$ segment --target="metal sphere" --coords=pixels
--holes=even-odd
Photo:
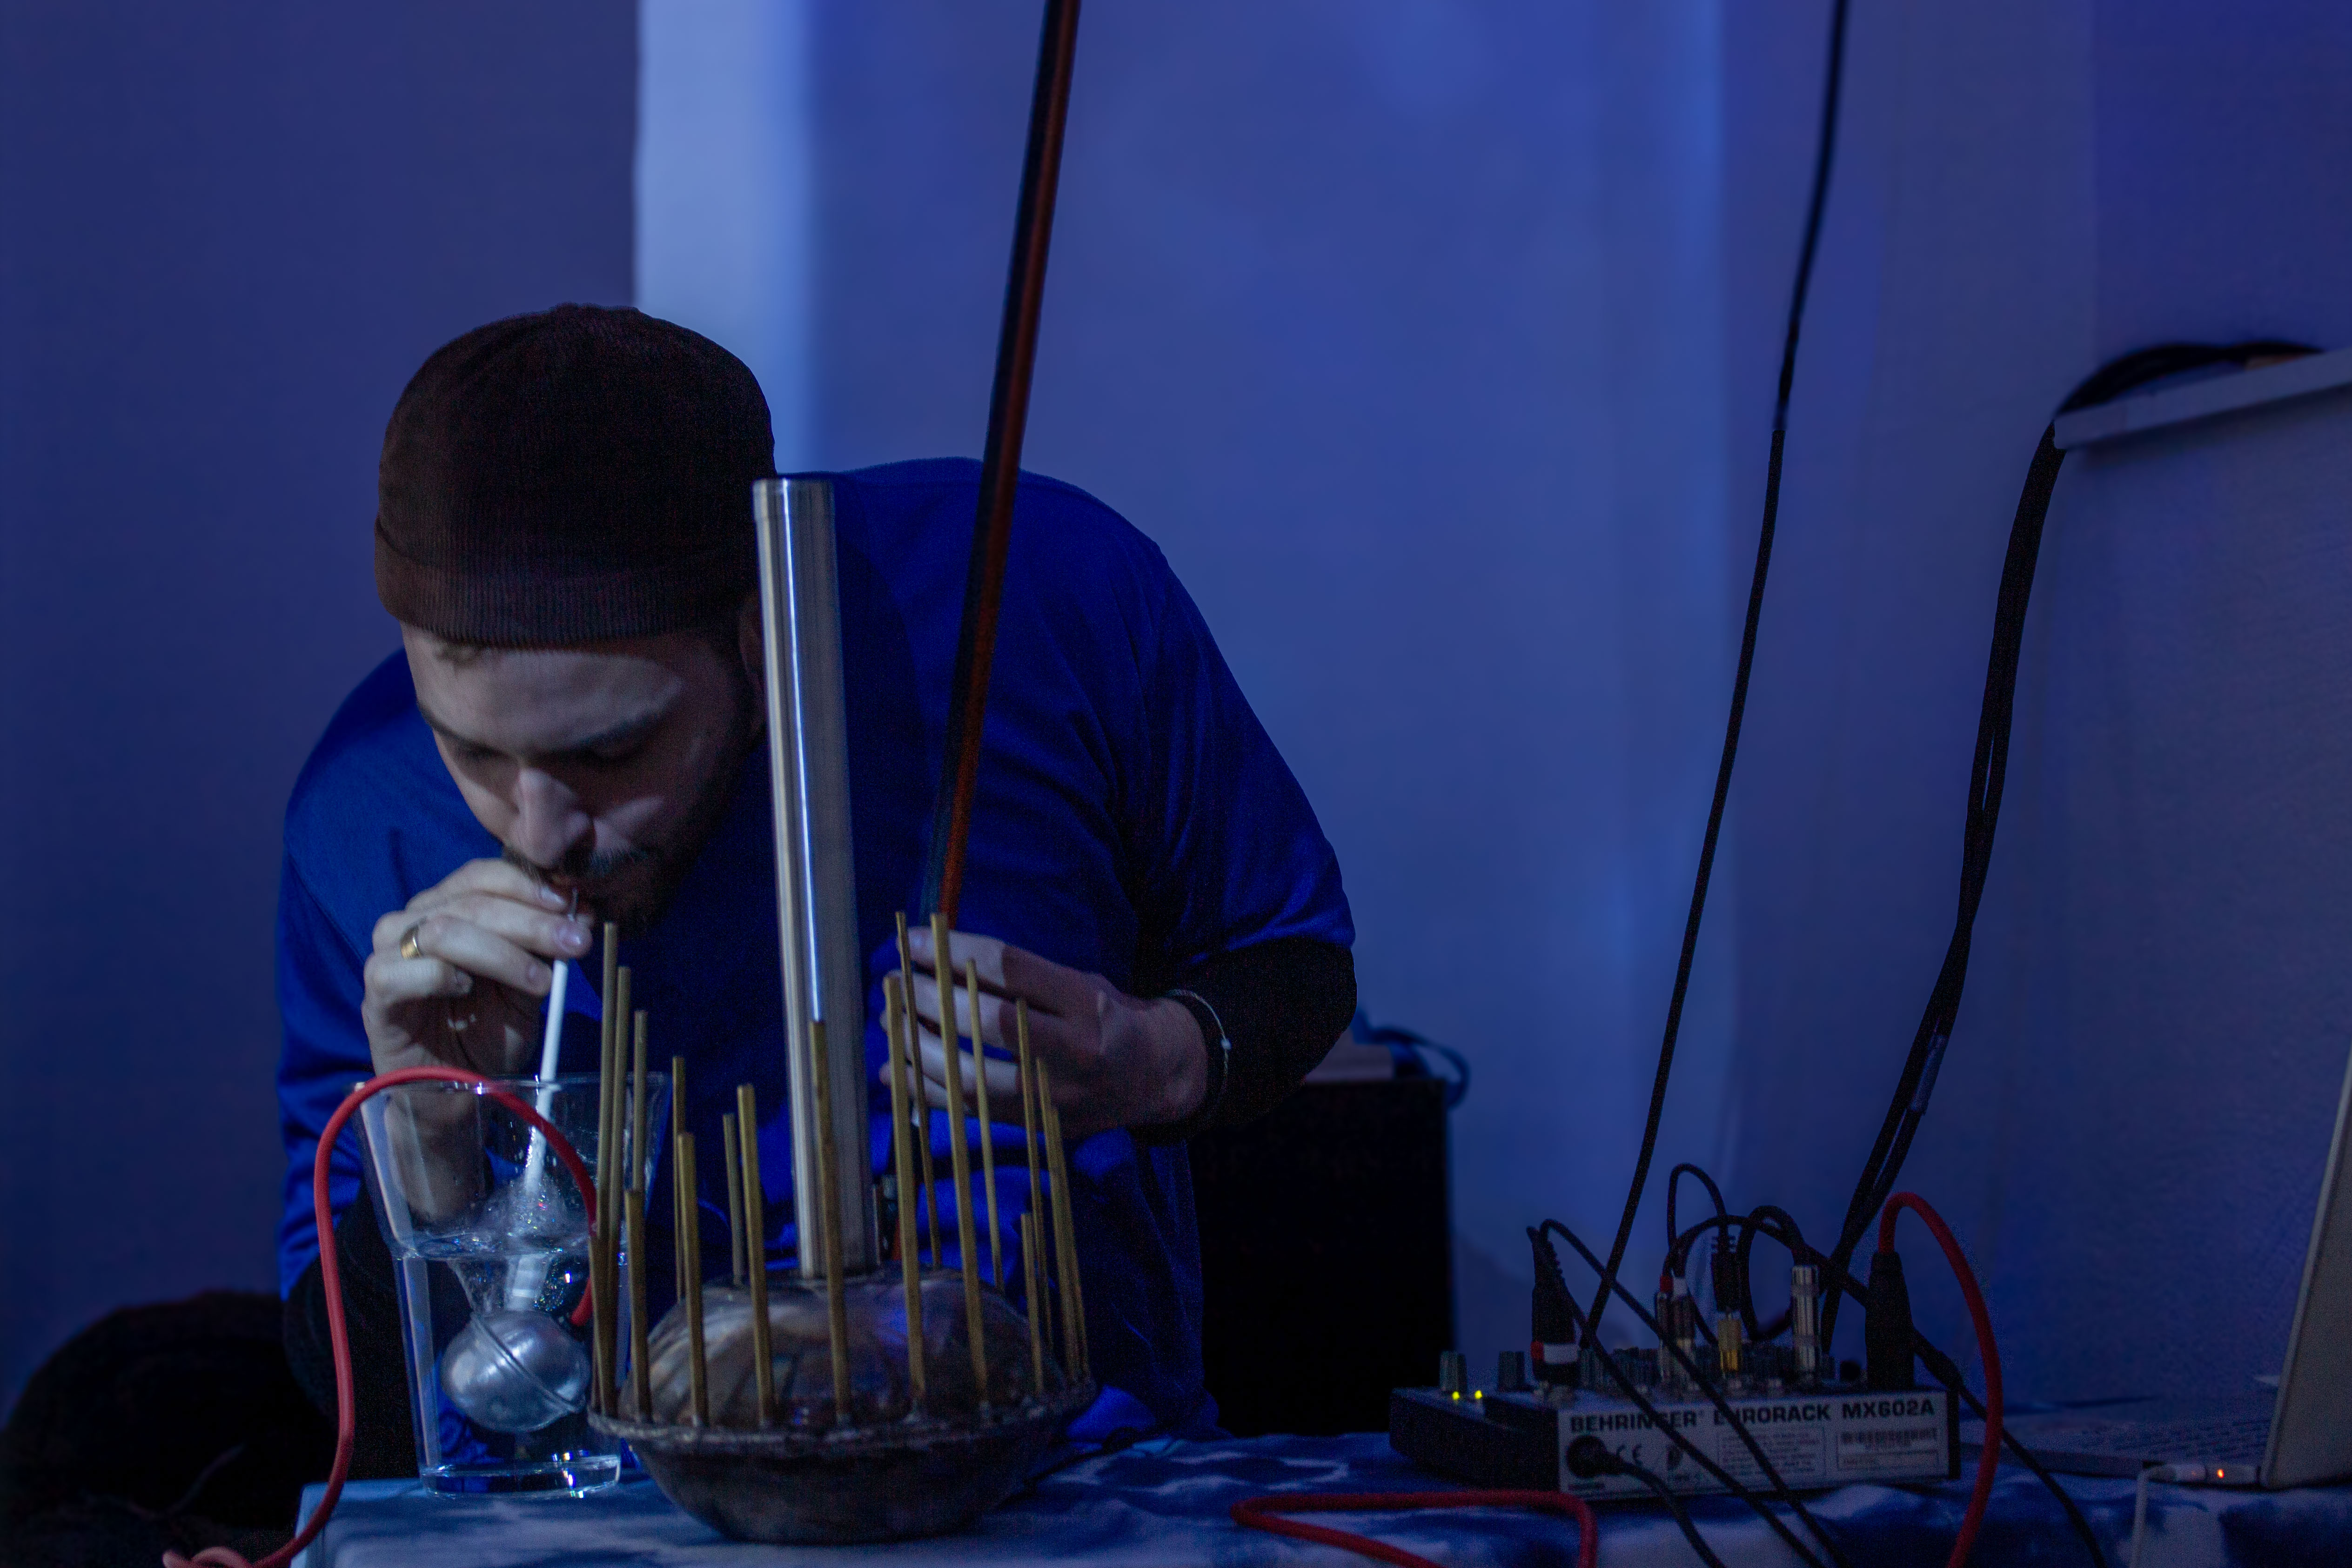
[[[506,1310],[474,1316],[453,1340],[441,1358],[440,1381],[444,1391],[462,1413],[482,1426],[511,1434],[537,1431],[584,1407],[593,1368],[585,1348],[551,1317],[534,1310]]]

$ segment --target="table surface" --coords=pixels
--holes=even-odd
[[[1085,1563],[1108,1568],[1175,1564],[1362,1565],[1364,1557],[1234,1527],[1226,1510],[1241,1499],[1273,1491],[1414,1491],[1445,1487],[1394,1453],[1382,1434],[1314,1438],[1291,1436],[1162,1445],[1087,1460],[1049,1476],[964,1535],[875,1547],[819,1549],[730,1543],[673,1507],[649,1482],[636,1479],[593,1498],[440,1499],[409,1481],[354,1483],[299,1568],[533,1568],[557,1564],[753,1568],[774,1564]],[[2352,1487],[2272,1494],[2154,1487],[2140,1566],[2352,1564]],[[1968,1497],[1967,1480],[1929,1488],[1849,1487],[1808,1501],[1855,1568],[1910,1568],[1944,1562]],[[1575,1561],[1575,1525],[1554,1516],[1493,1510],[1320,1516],[1320,1521],[1371,1534],[1443,1563],[1527,1567]],[[2053,1563],[2080,1568],[2087,1555],[2050,1496],[2028,1472],[2004,1466],[1972,1561],[1979,1565]],[[1602,1568],[1689,1564],[1696,1560],[1670,1520],[1655,1506],[1612,1505],[1601,1510]],[[1727,1564],[1793,1564],[1800,1561],[1739,1501],[1696,1498],[1690,1508],[1707,1541]],[[2117,1564],[2132,1526],[2132,1482],[2063,1477]],[[305,1518],[319,1496],[315,1487],[304,1498]]]

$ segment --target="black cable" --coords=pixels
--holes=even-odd
[[[1738,1232],[1737,1267],[1743,1281],[1753,1285],[1748,1267],[1754,1237],[1759,1234],[1788,1247],[1795,1263],[1817,1263],[1821,1256],[1805,1243],[1796,1221],[1784,1210],[1768,1204],[1746,1215],[1717,1214],[1670,1237],[1664,1268],[1670,1277],[1687,1274],[1690,1247],[1703,1234],[1717,1229]],[[1743,1292],[1740,1306],[1748,1343],[1759,1344],[1776,1338],[1789,1328],[1790,1314],[1785,1310],[1768,1321],[1759,1322],[1754,1309],[1752,1288]],[[1717,1338],[1701,1315],[1698,1325],[1702,1335],[1712,1344]]]
[[[1701,1221],[1675,1239],[1668,1258],[1686,1254],[1690,1244],[1705,1232],[1722,1225],[1739,1228],[1744,1235],[1760,1233],[1788,1247],[1796,1260],[1824,1268],[1828,1260],[1804,1242],[1785,1212],[1766,1205],[1748,1216],[1732,1215]],[[2099,1540],[2077,1503],[2014,1433],[2003,1428],[2003,1446],[2042,1482],[2065,1514],[2072,1528],[2101,1568],[2106,1567]],[[1914,1328],[1914,1350],[1929,1373],[1981,1421],[1987,1415],[1981,1400],[1968,1388],[1958,1363]],[[1824,1280],[1828,1300],[1849,1295],[1867,1307],[1867,1287],[1844,1269],[1832,1269]],[[1785,1225],[1790,1234],[1779,1236],[1767,1226]]]
[[[1402,1046],[1415,1052],[1424,1072],[1428,1070],[1425,1053],[1433,1053],[1444,1058],[1454,1071],[1451,1079],[1435,1074],[1444,1084],[1444,1109],[1456,1109],[1467,1093],[1471,1079],[1471,1066],[1463,1052],[1403,1026],[1374,1025],[1367,1010],[1359,1006],[1349,1029],[1354,1040],[1368,1045]]]
[[[2105,1568],[2105,1561],[2102,1545],[2077,1504],[2031,1451],[2004,1425],[2002,1444],[2028,1468],[2058,1502],[2075,1532],[2100,1568]],[[1982,1400],[1968,1388],[1958,1364],[1913,1327],[1913,1352],[1933,1378],[1962,1404],[1980,1421],[1990,1419]],[[1843,1283],[1843,1289],[1866,1298],[1859,1281],[1848,1276]]]
[[[1590,1317],[1597,1334],[1628,1246],[1655,1146],[1743,721],[1776,528],[1788,413],[1802,319],[1820,237],[1832,164],[1843,77],[1848,0],[1833,0],[1827,62],[1812,180],[1798,266],[1792,289],[1777,386],[1763,511],[1724,741],[1638,1155],[1628,1194]]]
[[[1665,1190],[1667,1235],[1670,1245],[1677,1233],[1676,1214],[1677,1187],[1680,1178],[1686,1174],[1694,1176],[1703,1184],[1711,1200],[1716,1214],[1719,1218],[1728,1215],[1728,1207],[1718,1184],[1704,1169],[1690,1162],[1683,1162],[1675,1164],[1670,1171]]]
[[[1766,1323],[1758,1324],[1753,1303],[1753,1276],[1749,1267],[1753,1245],[1759,1234],[1772,1236],[1759,1224],[1752,1223],[1742,1230],[1737,1244],[1736,1256],[1740,1276],[1747,1289],[1745,1324],[1751,1343],[1770,1342],[1790,1327],[1794,1305]],[[1764,1205],[1750,1212],[1751,1222],[1770,1218],[1776,1221],[1787,1235],[1771,1237],[1791,1251],[1792,1262],[1801,1264],[1811,1261],[1814,1255],[1804,1243],[1801,1229],[1792,1215],[1776,1205]]]
[[[1694,1552],[1708,1568],[1727,1568],[1722,1559],[1711,1550],[1698,1531],[1683,1502],[1662,1478],[1633,1461],[1620,1459],[1617,1466],[1622,1473],[1640,1482],[1652,1490],[1667,1510]]]
[[[1702,1372],[1665,1332],[1654,1315],[1613,1282],[1632,1311],[1659,1342],[1662,1355],[1672,1355],[1743,1445],[1766,1479],[1770,1495],[1794,1511],[1841,1568],[1851,1568],[1841,1548],[1792,1490],[1716,1384],[1716,1379]],[[1656,1410],[1624,1373],[1615,1355],[1607,1352],[1580,1320],[1584,1342],[1595,1350],[1600,1365],[1618,1383],[1622,1393],[1716,1477],[1757,1511],[1796,1552],[1817,1563],[1768,1508],[1692,1444],[1659,1419]],[[1556,1219],[1546,1219],[1535,1235],[1547,1256],[1551,1251],[1541,1237],[1557,1233],[1573,1247],[1589,1267],[1599,1272],[1601,1261],[1575,1233]]]
[[[2103,1546],[2077,1503],[2031,1450],[2005,1426],[2002,1434],[2003,1447],[2032,1473],[2059,1504],[2072,1529],[2099,1568],[2107,1568]],[[1913,1331],[1914,1352],[1931,1375],[1980,1420],[1989,1418],[1981,1399],[1968,1388],[1958,1363],[1915,1328]],[[1831,1275],[1831,1298],[1850,1294],[1867,1307],[1867,1286],[1849,1273],[1840,1271]]]
[[[1811,1568],[1822,1568],[1821,1562],[1769,1508],[1766,1501],[1734,1479],[1690,1438],[1662,1418],[1654,1405],[1641,1393],[1613,1355],[1602,1354],[1599,1361],[1627,1399],[1650,1420],[1650,1424],[1764,1521]],[[1528,1234],[1534,1244],[1538,1266],[1559,1291],[1562,1303],[1581,1338],[1586,1321],[1567,1292],[1557,1257],[1540,1228],[1529,1226]],[[1597,1269],[1598,1261],[1578,1238],[1561,1229],[1588,1262]],[[1696,1370],[1676,1350],[1676,1358],[1696,1375]],[[1782,1485],[1780,1495],[1793,1505],[1794,1498]],[[1639,1311],[1629,1292],[1619,1291]]]
[[[1974,922],[1985,889],[2003,789],[2025,622],[2042,531],[2064,454],[2055,444],[2054,422],[2043,433],[2028,472],[2004,558],[1965,817],[1958,907],[1952,935],[1889,1106],[1853,1194],[1829,1262],[1843,1275],[1874,1219],[1891,1194],[1927,1110],[1957,1018],[1965,984]],[[2062,414],[2108,401],[2149,382],[2214,365],[2312,353],[2305,345],[2267,339],[2229,344],[2167,343],[2135,352],[2109,362],[2078,384],[2059,407]],[[1832,1342],[1841,1296],[1832,1290],[1824,1301],[1822,1337],[1825,1349]]]
[[[1784,1212],[1768,1205],[1750,1214],[1711,1216],[1696,1223],[1669,1244],[1668,1265],[1676,1273],[1685,1272],[1692,1244],[1707,1232],[1723,1229],[1745,1234],[1754,1230],[1789,1248],[1795,1262],[1819,1262],[1822,1255],[1806,1244]]]
[[[1564,1458],[1572,1474],[1588,1480],[1608,1473],[1626,1476],[1647,1488],[1664,1505],[1692,1549],[1709,1568],[1725,1568],[1725,1564],[1702,1538],[1682,1500],[1660,1476],[1633,1461],[1618,1455],[1596,1436],[1588,1434],[1576,1438],[1565,1450]]]

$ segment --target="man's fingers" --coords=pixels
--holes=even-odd
[[[1097,1015],[1100,994],[1110,988],[1102,976],[1056,963],[1017,947],[1000,944],[1001,980],[997,987],[1007,996],[1027,998],[1034,1016],[1041,1013],[1056,1017],[1091,1020]]]
[[[551,966],[522,947],[478,923],[451,915],[427,916],[415,929],[415,947],[420,956],[442,960],[473,974],[530,995],[546,995],[552,983]]]
[[[981,1004],[980,1038],[986,1043],[1010,1047],[1011,1008],[1003,998],[991,995],[983,989]],[[918,1021],[937,1031],[942,1017],[938,983],[929,973],[917,973],[913,987]],[[970,989],[959,982],[953,988],[954,1025],[957,1034],[970,1038],[973,1030]],[[1039,1023],[1033,1008],[1031,1030],[1034,1041]]]
[[[452,909],[470,900],[498,900],[539,913],[542,918],[559,918],[570,910],[571,898],[550,888],[530,874],[503,860],[470,861],[439,883],[415,895],[403,909],[385,914],[374,926],[373,946],[377,951],[394,950],[402,935],[420,919]]]
[[[436,957],[408,959],[379,954],[370,957],[362,973],[366,994],[380,1005],[387,1006],[439,996],[460,996],[471,994],[474,987],[473,976],[456,965]]]
[[[1013,1062],[990,1058],[982,1059],[987,1076],[992,1121],[1017,1122],[1021,1120],[1018,1065]],[[921,1075],[931,1105],[950,1104],[944,1052],[938,1035],[924,1030],[919,1036],[919,1053]],[[977,1110],[977,1094],[973,1058],[971,1052],[959,1048],[959,1065],[967,1108]]]
[[[950,931],[950,955],[960,982],[963,964],[968,961],[978,963],[983,986],[1003,987],[1003,955],[1007,946],[1001,940],[974,933]],[[932,934],[928,925],[910,927],[909,934],[910,959],[919,969],[927,973],[934,971]]]
[[[1028,999],[1033,1014],[1092,1014],[1094,994],[1103,984],[1100,977],[1055,963],[995,938],[973,933],[951,932],[950,953],[956,981],[961,986],[967,961],[977,964],[984,993]],[[919,928],[909,931],[910,958],[921,973],[936,973],[929,930]]]
[[[499,895],[477,892],[452,895],[436,900],[428,908],[413,905],[383,916],[372,931],[372,950],[380,952],[395,952],[408,933],[429,921],[463,920],[481,924],[513,942],[551,957],[582,957],[594,942],[593,924],[583,917],[571,917]]]
[[[570,895],[551,888],[536,875],[504,859],[488,858],[470,861],[419,898],[453,898],[472,893],[484,893],[521,902],[552,912],[563,912],[572,903]]]
[[[435,922],[464,921],[538,956],[550,959],[580,959],[589,952],[594,942],[593,929],[587,921],[548,912],[499,897],[475,893],[452,901],[425,918]]]
[[[1029,1037],[1035,1052],[1059,1066],[1073,1061],[1074,1042],[1091,1034],[1096,1025],[1097,992],[1089,985],[1073,998],[1084,1010],[1066,1012],[1041,1005],[1034,995],[1008,996],[992,993],[983,985],[980,1002],[979,1039],[1012,1053],[1016,1047],[1015,1000],[1029,1000]],[[918,972],[912,978],[911,990],[918,1024],[937,1031],[943,1020],[938,983],[931,973]],[[967,1039],[973,1037],[973,1016],[970,988],[960,981],[952,987],[954,1031]]]

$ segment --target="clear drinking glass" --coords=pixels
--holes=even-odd
[[[394,1267],[422,1482],[443,1493],[591,1491],[618,1480],[620,1449],[592,1432],[585,1418],[593,1358],[589,1328],[569,1321],[588,1289],[590,1235],[586,1206],[569,1170],[529,1123],[471,1085],[424,1081],[385,1090],[362,1104],[366,1177]],[[593,1173],[599,1166],[599,1084],[593,1077],[496,1081],[553,1124]],[[627,1110],[622,1117],[624,1144],[646,1183],[667,1114],[667,1079],[646,1075],[644,1150],[634,1149]],[[624,1302],[615,1341],[623,1381],[630,1337]]]

